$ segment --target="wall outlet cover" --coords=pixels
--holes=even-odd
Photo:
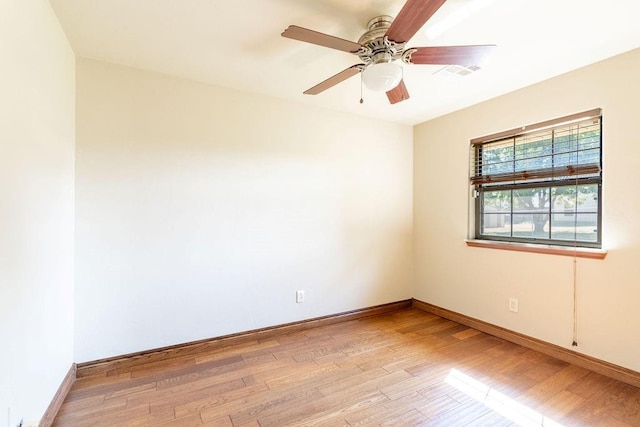
[[[509,298],[509,310],[513,312],[518,312],[518,299],[516,298]]]

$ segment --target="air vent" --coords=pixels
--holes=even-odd
[[[453,65],[449,65],[435,72],[434,74],[449,80],[457,80],[467,76],[481,69],[477,66],[467,66]]]

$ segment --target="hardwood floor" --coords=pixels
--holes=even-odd
[[[203,354],[139,366],[124,372],[78,379],[67,396],[53,426],[352,426],[465,426],[640,426],[640,389],[416,309],[408,309],[393,313],[321,327],[230,347]]]

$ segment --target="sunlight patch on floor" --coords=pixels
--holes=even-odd
[[[486,406],[502,416],[519,425],[527,427],[531,426],[558,427],[563,427],[562,425],[526,406],[457,370],[452,368],[444,382],[456,388],[470,397]]]

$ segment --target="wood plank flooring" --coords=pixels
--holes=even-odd
[[[406,426],[640,426],[640,389],[416,309],[409,309],[388,314],[321,327],[230,347],[203,354],[136,367],[126,371],[78,379],[67,396],[53,426]]]

